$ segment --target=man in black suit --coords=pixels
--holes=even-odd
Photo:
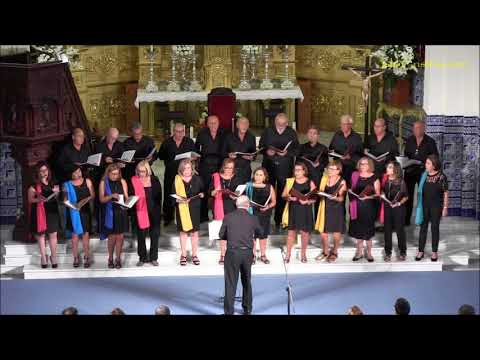
[[[234,303],[239,271],[243,289],[242,300],[243,315],[250,315],[252,310],[251,268],[253,260],[253,241],[262,231],[257,217],[249,214],[248,209],[250,205],[249,200],[247,196],[241,195],[236,201],[237,210],[226,215],[221,226],[219,234],[220,240],[227,240],[227,248],[224,261],[225,285],[224,310],[225,315],[234,315]]]

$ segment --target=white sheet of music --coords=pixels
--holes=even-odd
[[[215,240],[219,240],[220,238],[219,234],[221,226],[222,226],[223,222],[222,220],[214,220],[210,222],[209,222],[208,226],[209,234],[209,240],[211,241]]]

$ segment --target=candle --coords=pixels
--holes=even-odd
[[[190,126],[190,138],[193,138],[194,132],[193,133],[193,128],[194,127]]]
[[[153,45],[151,45],[150,48],[151,52],[153,52]]]
[[[292,127],[295,131],[296,129],[296,123],[294,120],[292,123]]]
[[[173,135],[174,129],[174,122],[172,119],[170,122],[170,134]]]

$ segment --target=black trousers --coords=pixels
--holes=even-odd
[[[171,223],[174,219],[175,204],[175,200],[170,196],[172,189],[174,183],[175,173],[166,170],[164,177],[164,185],[163,192],[164,190],[163,203],[162,210],[164,223]]]
[[[405,205],[399,206],[401,207],[392,208],[387,204],[385,204],[384,215],[384,235],[385,243],[384,247],[386,255],[391,255],[392,251],[392,234],[393,230],[397,233],[398,245],[401,255],[406,255],[407,248],[406,243],[406,236],[404,227],[405,221]]]
[[[138,246],[137,252],[139,257],[139,261],[145,262],[156,261],[158,258],[158,245],[160,233],[160,223],[153,224],[151,223],[149,228],[142,230],[138,228],[137,224],[135,224],[137,236]],[[147,254],[146,243],[146,237],[148,234],[150,237],[150,249],[149,254]]]
[[[442,208],[432,208],[423,206],[423,214],[424,218],[420,229],[419,238],[419,251],[422,252],[424,251],[426,243],[428,229],[428,225],[431,221],[432,245],[432,252],[438,252],[439,236],[439,230],[440,220],[442,216]]]
[[[240,273],[243,290],[242,295],[242,307],[244,311],[250,313],[252,310],[252,297],[251,274],[251,268],[253,260],[253,248],[241,249],[235,249],[227,248],[224,260],[225,293],[224,300],[224,311],[225,315],[234,315],[234,304],[239,272]]]
[[[407,226],[410,225],[411,215],[412,217],[413,204],[415,193],[415,187],[420,181],[421,175],[422,177],[422,172],[416,171],[410,172],[405,172],[405,182],[407,187],[408,193],[408,199],[406,203],[406,215],[405,222]]]

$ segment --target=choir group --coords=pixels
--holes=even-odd
[[[260,246],[260,261],[269,265],[266,250],[273,215],[276,230],[287,229],[287,253],[285,261],[289,262],[295,238],[299,233],[301,240],[301,262],[307,262],[306,250],[311,234],[318,230],[322,241],[322,250],[315,260],[333,262],[337,259],[342,236],[347,232],[346,216],[349,211],[348,235],[357,240],[357,249],[353,262],[364,258],[364,242],[367,248],[365,255],[368,262],[373,262],[372,241],[376,231],[384,231],[385,245],[384,261],[392,261],[392,232],[397,233],[400,262],[406,259],[406,243],[405,226],[409,226],[413,208],[414,188],[418,184],[415,223],[420,226],[417,261],[423,259],[429,222],[432,235],[432,261],[438,261],[439,220],[448,213],[448,181],[442,172],[435,141],[425,133],[425,124],[418,120],[413,127],[413,135],[406,140],[404,156],[400,156],[396,139],[387,129],[384,119],[377,119],[364,147],[361,137],[352,128],[352,117],[346,114],[340,118],[340,130],[334,134],[329,147],[319,143],[319,130],[312,125],[307,131],[307,143],[299,145],[295,129],[289,127],[286,115],[281,113],[276,116],[273,126],[264,130],[257,148],[256,139],[249,129],[249,120],[244,117],[238,118],[234,133],[219,128],[219,120],[214,114],[207,118],[206,127],[200,130],[195,141],[185,135],[185,125],[176,123],[172,136],[165,140],[157,152],[153,139],[143,134],[141,124],[134,124],[131,129],[132,136],[121,143],[117,129],[111,128],[92,153],[86,146],[84,133],[81,128],[74,129],[71,143],[67,144],[57,156],[52,168],[45,162],[37,164],[34,174],[34,182],[28,190],[30,209],[30,231],[39,243],[42,269],[48,266],[45,248],[47,236],[51,251],[50,262],[53,268],[57,268],[56,253],[57,233],[61,228],[66,237],[72,239],[73,267],[80,266],[78,243],[81,238],[83,245],[83,267],[90,267],[89,240],[93,230],[107,242],[109,268],[121,268],[124,233],[132,229],[138,240],[138,267],[148,262],[157,267],[161,217],[166,227],[174,221],[180,236],[181,250],[180,265],[187,265],[186,246],[190,236],[193,264],[199,265],[198,244],[200,223],[210,221],[209,208],[213,214],[213,220],[220,220],[235,209],[235,200],[242,193],[250,199],[250,214],[257,216],[262,229],[257,238]],[[150,166],[157,158],[165,162],[163,187]],[[263,155],[263,164],[252,172],[251,165],[259,153]],[[226,241],[221,240],[219,265],[224,263]],[[150,237],[150,250],[146,249],[146,236]],[[377,221],[383,224],[382,229],[374,228]],[[333,236],[333,247],[329,243],[329,234]],[[93,229],[94,218],[97,226]]]

